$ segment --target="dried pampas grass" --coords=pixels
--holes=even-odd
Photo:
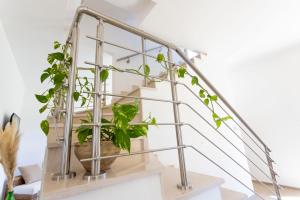
[[[7,177],[7,183],[8,191],[13,191],[14,172],[16,167],[17,156],[17,152],[19,147],[20,136],[17,123],[14,119],[11,123],[7,123],[4,130],[3,131],[1,127],[0,130],[0,162],[2,165],[5,173]]]

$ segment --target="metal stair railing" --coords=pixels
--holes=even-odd
[[[92,169],[90,174],[86,175],[86,178],[95,179],[102,176],[100,165],[100,160],[113,157],[119,157],[170,150],[177,150],[178,154],[180,174],[181,181],[177,188],[184,189],[191,189],[187,177],[184,149],[191,148],[215,165],[262,199],[264,199],[252,189],[211,158],[192,145],[184,145],[182,139],[182,134],[181,126],[188,126],[204,138],[247,173],[264,186],[266,185],[261,181],[252,173],[246,169],[221,148],[190,123],[183,123],[180,118],[180,114],[179,105],[185,105],[216,132],[220,135],[272,182],[275,194],[278,200],[281,200],[279,188],[276,178],[277,174],[273,168],[273,161],[270,156],[270,149],[239,114],[198,69],[177,46],[161,39],[102,14],[86,7],[79,7],[76,12],[67,40],[70,45],[73,60],[69,75],[68,92],[66,98],[66,107],[59,112],[65,112],[64,136],[60,172],[52,177],[57,180],[75,177],[75,172],[70,172],[70,159],[71,153],[72,131],[74,126],[73,122],[74,104],[72,96],[76,86],[75,79],[76,71],[85,69],[77,68],[79,25],[82,15],[86,15],[95,18],[98,22],[97,26],[96,37],[86,36],[96,42],[95,63],[89,62],[84,62],[94,66],[95,72],[94,81],[95,91],[91,92],[86,92],[94,95],[93,112],[93,123],[84,125],[93,126],[92,157],[88,159],[81,160],[81,162],[92,161]],[[101,127],[107,124],[101,124],[102,111],[101,107],[105,96],[111,96],[127,98],[131,98],[168,103],[173,105],[174,122],[168,123],[157,123],[158,126],[171,125],[175,127],[177,142],[177,146],[173,147],[168,147],[139,152],[134,152],[127,154],[123,154],[101,157],[100,146],[100,133]],[[149,40],[167,48],[168,50],[168,60],[165,61],[171,66],[169,74],[170,79],[161,79],[154,77],[156,80],[169,82],[172,96],[171,100],[115,94],[102,91],[102,84],[99,77],[101,70],[106,69],[111,67],[103,65],[103,44],[110,45],[136,53],[132,56],[143,55],[143,64],[146,64],[146,57],[157,59],[153,55],[148,55],[145,49],[145,40]],[[254,143],[263,152],[266,157],[266,161],[230,127],[228,123],[224,122],[227,128],[233,133],[259,158],[262,163],[269,168],[270,176],[265,173],[260,167],[243,152],[227,138],[195,109],[188,104],[178,100],[177,89],[177,85],[182,85],[202,102],[202,101],[186,84],[176,81],[175,74],[176,65],[173,61],[173,56],[172,51],[175,51],[193,72],[209,87],[212,92],[216,94],[226,107],[226,109],[218,103],[218,105],[225,113],[229,113],[227,109],[234,114],[234,122]],[[141,37],[141,42],[142,52],[138,51],[104,40],[104,26],[105,22],[109,24]],[[147,80],[143,84],[147,86]],[[128,71],[126,73],[133,73]],[[245,127],[243,128],[240,123]]]

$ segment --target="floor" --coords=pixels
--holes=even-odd
[[[295,188],[285,187],[281,190],[281,194],[282,200],[300,200],[300,190],[299,188]],[[255,191],[256,191],[260,194],[266,199],[264,200],[275,200],[276,198],[270,191],[260,184],[256,182],[252,183],[254,184]],[[267,185],[270,187],[271,189],[271,185]]]

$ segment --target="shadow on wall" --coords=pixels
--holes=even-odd
[[[3,118],[2,116],[1,125],[2,129],[4,129],[6,124],[10,119],[10,114],[9,116],[6,112],[6,114],[4,114]]]

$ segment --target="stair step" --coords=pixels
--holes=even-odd
[[[97,180],[89,181],[82,179],[85,172],[83,168],[79,168],[75,169],[78,175],[73,179],[68,179],[64,181],[57,182],[51,180],[51,176],[53,172],[57,172],[57,169],[49,169],[44,171],[43,178],[43,183],[41,191],[41,199],[45,200],[72,199],[72,198],[77,199],[75,195],[92,192],[99,189],[109,187],[113,185],[121,184],[125,184],[128,182],[155,175],[159,176],[163,168],[163,167],[156,157],[152,156],[148,157],[148,155],[138,155],[134,156],[117,158],[113,165],[111,169],[107,171],[106,178]],[[57,151],[55,154],[49,155],[49,148],[46,153],[45,161],[45,165],[48,166],[52,159],[56,159],[52,156],[56,156],[57,160]],[[133,187],[132,191],[136,190]]]
[[[187,172],[187,176],[189,181],[189,183],[192,187],[192,189],[182,190],[177,189],[177,184],[180,183],[180,174],[179,169],[172,167],[165,167],[164,171],[162,175],[162,182],[165,194],[164,193],[165,198],[163,199],[168,200],[186,200],[201,195],[201,194],[215,189],[219,192],[219,188],[224,182],[225,181],[221,178],[205,175],[193,172]]]
[[[225,188],[221,188],[221,190],[222,200],[246,200],[248,199],[247,195],[246,195],[243,193],[242,193],[235,191]]]

